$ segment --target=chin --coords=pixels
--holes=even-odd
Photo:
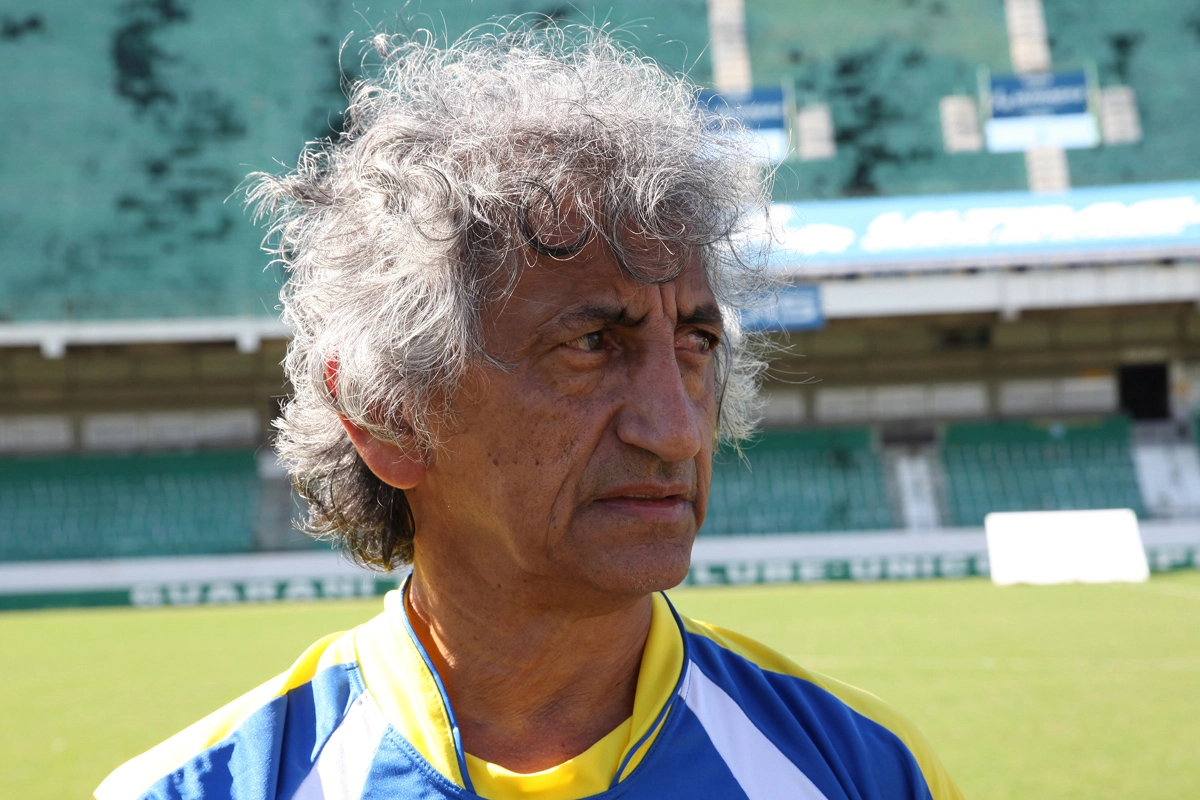
[[[643,595],[676,587],[686,579],[690,567],[692,546],[695,535],[694,530],[686,535],[660,539],[650,542],[640,542],[635,545],[617,545],[593,555],[583,566],[587,582],[600,591],[625,595]]]

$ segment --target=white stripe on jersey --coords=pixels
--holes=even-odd
[[[688,707],[699,720],[718,753],[750,800],[827,800],[821,791],[760,731],[731,697],[699,669],[694,662],[689,662],[683,697]]]
[[[364,691],[351,705],[342,721],[332,734],[322,750],[312,770],[300,785],[292,800],[359,800],[362,795],[372,762],[387,725],[377,705]]]

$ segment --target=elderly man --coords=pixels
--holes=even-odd
[[[550,29],[477,34],[444,50],[412,38],[378,37],[382,70],[353,93],[344,136],[308,153],[286,177],[259,176],[250,196],[275,223],[276,252],[291,274],[282,300],[296,334],[286,364],[294,389],[277,444],[310,508],[309,530],[332,539],[363,563],[390,570],[411,563],[411,577],[372,622],[315,643],[288,671],[120,768],[97,789],[97,798],[584,798],[952,798],[960,796],[918,731],[874,697],[802,668],[750,640],[679,616],[662,593],[686,577],[693,540],[704,518],[713,448],[750,432],[759,364],[738,328],[738,310],[763,289],[746,227],[767,205],[759,168],[730,126],[707,117],[691,86],[594,32]]]

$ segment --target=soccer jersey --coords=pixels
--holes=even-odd
[[[95,792],[97,800],[164,798],[262,800],[372,800],[378,799],[465,800],[469,798],[567,800],[589,797],[668,800],[690,798],[841,800],[949,800],[962,797],[913,725],[871,695],[806,670],[751,640],[677,615],[664,595],[655,595],[650,633],[639,673],[632,716],[582,754],[551,769],[532,774],[518,774],[464,753],[452,709],[437,673],[410,625],[401,590],[387,595],[383,614],[353,630],[323,638],[307,650],[291,669],[114,771]]]

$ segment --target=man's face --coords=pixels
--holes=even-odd
[[[677,585],[686,576],[693,539],[705,515],[716,415],[714,348],[723,334],[718,308],[697,256],[674,281],[660,285],[645,284],[623,273],[604,243],[593,241],[569,260],[540,257],[522,272],[512,297],[483,314],[488,352],[511,365],[508,371],[485,367],[456,400],[457,420],[436,452],[421,484],[407,493],[414,510],[418,567],[429,536],[452,537],[435,545],[488,580],[534,582],[545,592],[590,590],[634,596]]]

